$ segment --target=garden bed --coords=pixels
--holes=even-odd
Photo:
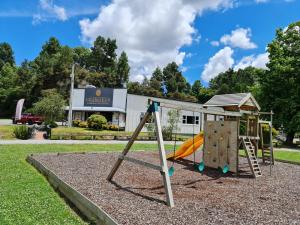
[[[223,175],[217,170],[207,169],[201,174],[192,170],[192,161],[186,160],[175,163],[175,173],[171,180],[175,203],[175,207],[171,208],[165,205],[165,194],[160,173],[125,161],[121,166],[114,178],[112,183],[106,181],[107,176],[119,153],[88,153],[84,154],[47,154],[35,155],[31,157],[47,167],[61,179],[100,207],[120,224],[299,224],[300,218],[299,202],[300,184],[300,167],[296,165],[278,163],[273,167],[272,176],[269,176],[269,166],[261,166],[263,177],[256,179],[250,178],[248,173],[244,173],[238,178],[230,174]],[[129,154],[133,157],[157,164],[159,163],[158,152],[136,152]]]

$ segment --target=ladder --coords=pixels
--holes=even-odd
[[[264,147],[263,145],[262,150],[262,155],[263,163],[265,164],[269,164],[274,165],[274,157],[273,152],[270,147]]]
[[[248,161],[250,168],[252,173],[255,178],[262,176],[262,174],[255,154],[255,149],[249,137],[244,137],[243,136],[242,141],[244,148]]]

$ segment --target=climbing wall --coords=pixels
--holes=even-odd
[[[204,159],[205,166],[215,168],[219,168],[219,167],[223,168],[225,165],[229,165],[229,171],[236,172],[237,156],[237,121],[206,121],[204,127],[205,136]]]

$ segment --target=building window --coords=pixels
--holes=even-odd
[[[182,119],[182,123],[185,124],[199,124],[199,116],[191,116],[183,115]]]

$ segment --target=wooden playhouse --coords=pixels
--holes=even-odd
[[[272,126],[270,121],[261,121],[259,118],[261,108],[251,93],[238,93],[236,94],[232,94],[216,95],[204,104],[204,108],[225,111],[231,111],[238,112],[237,116],[217,115],[213,115],[204,112],[204,131],[205,137],[204,142],[203,159],[205,166],[213,168],[221,168],[225,172],[230,171],[238,174],[239,170],[239,149],[242,147],[245,151],[251,171],[254,177],[258,177],[261,176],[261,172],[257,158],[257,152],[262,135],[262,130],[260,124],[267,122],[271,128]],[[268,160],[273,163],[273,155],[272,142],[269,148],[263,148],[264,162]]]

